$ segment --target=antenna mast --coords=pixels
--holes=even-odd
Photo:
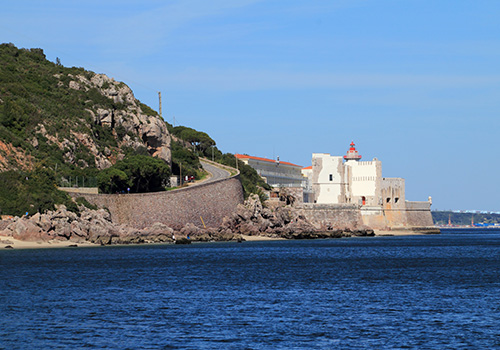
[[[161,92],[158,92],[159,100],[159,114],[162,119],[162,103],[161,96]]]

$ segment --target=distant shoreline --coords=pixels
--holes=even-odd
[[[454,227],[446,226],[436,226],[437,228],[442,229],[452,229],[450,230],[457,229],[478,229],[482,230],[487,229],[496,229],[500,230],[500,226],[458,226]]]

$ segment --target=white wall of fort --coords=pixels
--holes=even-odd
[[[345,202],[345,187],[343,167],[343,161],[342,157],[337,157],[322,153],[314,153],[312,160],[312,185],[315,196],[315,203],[322,204],[341,203]]]
[[[358,203],[363,204],[363,197],[365,205],[381,205],[380,200],[382,176],[381,162],[377,160],[369,161],[360,161],[350,160],[345,163],[346,178],[348,179],[348,197],[352,203]]]

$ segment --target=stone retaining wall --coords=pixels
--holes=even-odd
[[[236,210],[237,205],[243,202],[244,198],[242,186],[238,175],[227,179],[166,192],[135,194],[92,194],[70,193],[74,197],[83,197],[91,203],[100,207],[105,207],[110,211],[112,222],[119,224],[125,224],[140,229],[149,227],[157,221],[173,228],[182,228],[186,223],[191,223],[198,227],[203,227],[203,221],[207,227],[219,227],[222,223],[224,217],[232,215]]]
[[[348,204],[312,204],[304,203],[296,206],[297,214],[302,215],[318,229],[324,229],[328,227],[339,228],[347,228],[354,229],[358,228],[363,224],[360,211],[358,205]]]

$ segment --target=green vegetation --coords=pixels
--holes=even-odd
[[[129,107],[123,103],[116,102],[94,87],[85,87],[78,77],[90,80],[96,74],[81,68],[67,68],[62,66],[59,59],[55,63],[48,61],[41,49],[18,49],[12,44],[1,44],[0,52],[0,142],[7,146],[0,148],[0,157],[8,161],[0,165],[11,171],[1,172],[0,213],[17,215],[53,209],[55,204],[64,204],[75,211],[78,203],[90,206],[81,199],[74,202],[63,192],[58,191],[54,184],[65,179],[95,179],[98,175],[102,181],[101,186],[114,193],[131,187],[131,193],[163,189],[170,172],[168,165],[151,157],[146,147],[119,149],[119,144],[127,134],[133,139],[138,135],[126,130],[121,124],[114,128],[96,122],[93,116],[99,108],[115,112]],[[75,137],[76,132],[97,146],[98,151],[109,154],[111,159],[123,153],[126,159],[100,175],[93,152],[89,148],[88,142],[83,142]],[[142,111],[150,116],[158,114],[144,104],[140,104]],[[111,87],[110,82],[105,82],[103,88]]]
[[[192,147],[184,147],[178,142],[172,141],[172,169],[174,174],[179,175],[179,165],[182,164],[182,173],[194,172],[201,167],[197,156],[203,156],[216,162],[235,168],[237,160],[233,154],[229,153],[223,154],[215,145],[215,141],[207,134],[188,127],[180,126],[174,127],[167,123],[168,130],[175,136]],[[240,178],[244,189],[245,197],[252,193],[258,194],[261,201],[267,199],[262,189],[270,190],[271,188],[257,173],[253,168],[238,160],[238,168],[240,171]],[[197,176],[200,173],[196,172]]]
[[[49,144],[47,138],[34,132],[39,124],[43,124],[48,133],[52,135],[58,135],[60,139],[68,135],[71,130],[85,129],[81,121],[91,119],[88,111],[90,98],[85,92],[69,89],[68,84],[71,79],[69,75],[84,74],[84,70],[80,68],[66,68],[46,60],[42,49],[17,49],[13,44],[1,44],[0,49],[0,108],[0,139],[6,143],[22,149],[26,153],[36,159],[44,159],[45,165],[54,168],[57,163],[60,171],[69,172],[77,168],[78,160],[73,165],[64,160],[64,153],[53,143]],[[86,154],[85,160],[90,168],[95,167],[92,155],[84,145],[78,145],[82,154]],[[100,101],[109,104],[108,99],[98,93]]]
[[[187,148],[183,147],[181,143],[172,140],[171,146],[172,158],[172,172],[177,175],[188,176],[195,176],[195,179],[200,179],[202,175],[202,169],[201,164],[197,155],[191,150]]]
[[[272,189],[253,168],[238,160],[238,162],[234,155],[230,153],[221,154],[217,149],[218,153],[214,151],[214,160],[219,163],[229,166],[234,167],[236,166],[236,160],[238,163],[238,168],[240,172],[240,179],[242,183],[244,189],[245,197],[246,198],[251,194],[257,194],[262,202],[266,200],[267,198],[262,189],[268,190]],[[217,157],[215,156],[217,153]]]
[[[56,186],[56,180],[53,172],[43,168],[38,168],[32,172],[23,172],[9,171],[0,173],[0,213],[19,216],[24,215],[27,211],[31,216],[37,212],[43,213],[47,210],[55,210],[54,204],[63,204],[67,206],[69,210],[78,211],[77,205],[73,202],[67,194],[58,190]]]
[[[481,223],[490,224],[500,223],[500,214],[494,213],[480,213],[464,212],[442,211],[432,211],[432,215],[435,225],[447,225],[450,219],[452,225],[456,225],[460,226],[465,225],[470,225],[473,219],[475,224]]]
[[[182,126],[172,127],[172,134],[185,141],[191,144],[194,150],[199,153],[204,154],[211,146],[215,146],[215,141],[211,138],[205,132],[201,132],[191,128]]]
[[[100,172],[97,178],[99,190],[103,193],[125,193],[129,191],[135,193],[161,191],[168,185],[170,176],[170,167],[162,160],[148,156],[137,155],[128,157],[118,162],[111,167]]]
[[[73,133],[77,132],[89,136],[102,153],[106,147],[116,154],[119,142],[128,134],[122,126],[115,129],[96,123],[92,115],[99,108],[115,111],[124,110],[127,106],[103,95],[97,88],[70,88],[70,81],[80,85],[79,76],[90,79],[96,74],[81,68],[64,68],[59,61],[55,63],[48,61],[41,49],[18,49],[12,44],[0,44],[0,140],[15,147],[36,160],[43,160],[43,166],[58,170],[58,175],[67,176],[95,176],[97,172],[94,155],[86,145],[74,139]],[[152,109],[141,103],[141,108],[147,115],[157,115]],[[26,165],[12,163],[10,168],[27,169]],[[74,142],[66,144],[64,150],[59,145],[66,139]],[[46,134],[41,132],[41,128],[46,129]],[[55,138],[49,140],[48,134]]]
[[[158,113],[148,106],[142,103],[140,103],[140,106],[143,113],[150,116],[154,116],[158,115]]]
[[[78,205],[82,205],[88,208],[93,210],[97,210],[98,208],[98,207],[90,203],[83,197],[77,197],[75,201]]]

